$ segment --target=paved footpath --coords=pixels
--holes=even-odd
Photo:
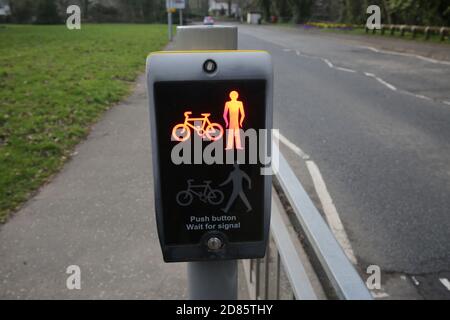
[[[150,145],[145,77],[141,76],[138,81],[135,92],[126,100],[110,109],[93,128],[87,140],[79,145],[72,160],[67,163],[61,172],[4,225],[0,227],[0,299],[175,299],[186,298],[186,280],[185,264],[164,264],[161,255],[155,226]],[[66,286],[66,267],[77,264],[81,270],[81,290],[68,290]]]

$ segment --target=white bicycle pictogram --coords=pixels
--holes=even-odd
[[[177,203],[181,206],[189,206],[192,202],[195,195],[201,201],[205,203],[209,203],[212,205],[217,205],[221,204],[224,198],[223,192],[217,189],[213,189],[211,186],[211,181],[203,181],[203,184],[193,184],[194,179],[188,179],[188,186],[187,190],[184,190],[177,193],[176,199]]]

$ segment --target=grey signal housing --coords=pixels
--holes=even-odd
[[[259,160],[255,163],[249,163],[245,137],[240,139],[230,134],[233,124],[242,121],[242,133],[251,129],[258,133],[259,140],[263,131],[267,143],[258,145],[258,152],[271,158],[272,139],[273,69],[270,55],[266,51],[215,50],[211,51],[178,51],[156,52],[148,55],[146,71],[149,107],[156,219],[158,234],[164,260],[168,262],[205,261],[258,258],[264,257],[269,234],[271,205],[272,175],[262,173],[264,168],[270,167],[270,163],[263,163]],[[192,146],[199,140],[204,148],[211,143],[222,143],[224,155],[232,151],[232,163],[197,164],[192,162],[175,163],[173,159],[174,150],[181,146]],[[224,131],[220,139],[214,140],[206,134],[212,130],[219,135],[220,127]],[[239,143],[243,145],[246,162],[238,161]],[[231,142],[232,148],[225,150]],[[176,130],[177,125],[183,129]]]

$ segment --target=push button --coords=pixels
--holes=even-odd
[[[223,245],[222,240],[216,237],[210,237],[212,238],[208,239],[207,244],[208,249],[215,251],[219,250],[222,246]]]

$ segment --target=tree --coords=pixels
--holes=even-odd
[[[450,4],[448,0],[385,0],[387,8],[392,15],[394,23],[416,24],[425,25],[450,25]]]
[[[61,22],[61,18],[60,18],[57,5],[55,0],[39,0],[39,1],[36,12],[36,23],[41,24],[56,24]]]
[[[32,19],[35,9],[35,1],[31,0],[16,0],[14,1],[10,1],[10,8],[13,22],[20,23],[29,23],[33,20]]]
[[[288,0],[275,0],[274,3],[274,5],[276,13],[282,22],[283,21],[289,21],[292,17],[292,11],[289,5],[289,4]]]
[[[296,23],[302,23],[307,22],[311,15],[313,3],[313,0],[289,0],[290,7],[292,8],[294,21]]]
[[[266,21],[270,21],[271,13],[271,9],[272,1],[270,0],[259,0],[260,4],[260,8],[261,7],[263,12],[263,16]]]
[[[89,9],[91,4],[91,0],[82,0],[82,6],[85,19],[86,18],[90,17],[89,16]]]

